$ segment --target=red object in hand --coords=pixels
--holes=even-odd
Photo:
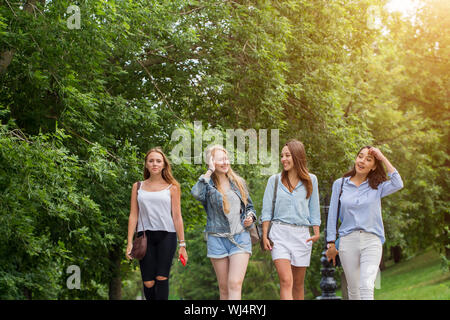
[[[180,252],[180,254],[179,258],[183,266],[186,266],[186,261],[182,254]]]

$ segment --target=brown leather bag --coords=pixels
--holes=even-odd
[[[136,228],[135,239],[134,237],[132,249],[130,255],[133,259],[137,259],[140,260],[144,258],[146,254],[147,250],[147,240],[145,230],[144,230],[142,235],[141,236],[137,236],[138,232],[137,233],[138,228],[138,224],[137,222]],[[141,189],[140,188],[141,182],[139,181],[137,186],[137,190]],[[141,218],[139,212],[139,204],[138,207],[138,219]],[[137,198],[137,191],[136,193],[136,200]],[[143,225],[142,222],[142,218],[141,221],[141,225]]]

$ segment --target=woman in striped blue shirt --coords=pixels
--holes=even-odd
[[[354,167],[341,178],[335,181],[333,185],[327,224],[327,258],[334,263],[338,252],[347,281],[348,289],[348,296],[350,300],[373,300],[374,294],[374,285],[382,254],[382,246],[385,241],[384,230],[381,211],[381,198],[391,194],[403,188],[403,182],[398,172],[378,148],[366,146],[359,151],[355,160]],[[340,200],[340,210],[339,217],[341,224],[338,231],[339,241],[339,248],[336,243],[336,229],[337,213]],[[386,166],[390,178],[388,181],[383,164]]]

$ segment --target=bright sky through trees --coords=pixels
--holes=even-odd
[[[391,12],[395,11],[399,11],[400,12],[404,15],[408,15],[408,16],[412,15],[420,4],[420,0],[391,0],[386,4],[386,8]]]

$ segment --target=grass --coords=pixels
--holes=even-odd
[[[375,289],[374,295],[376,300],[450,300],[450,272],[443,270],[441,266],[441,259],[438,253],[430,249],[426,251],[397,264],[392,264],[382,271],[381,276],[381,289]],[[341,296],[340,291],[337,295]]]

